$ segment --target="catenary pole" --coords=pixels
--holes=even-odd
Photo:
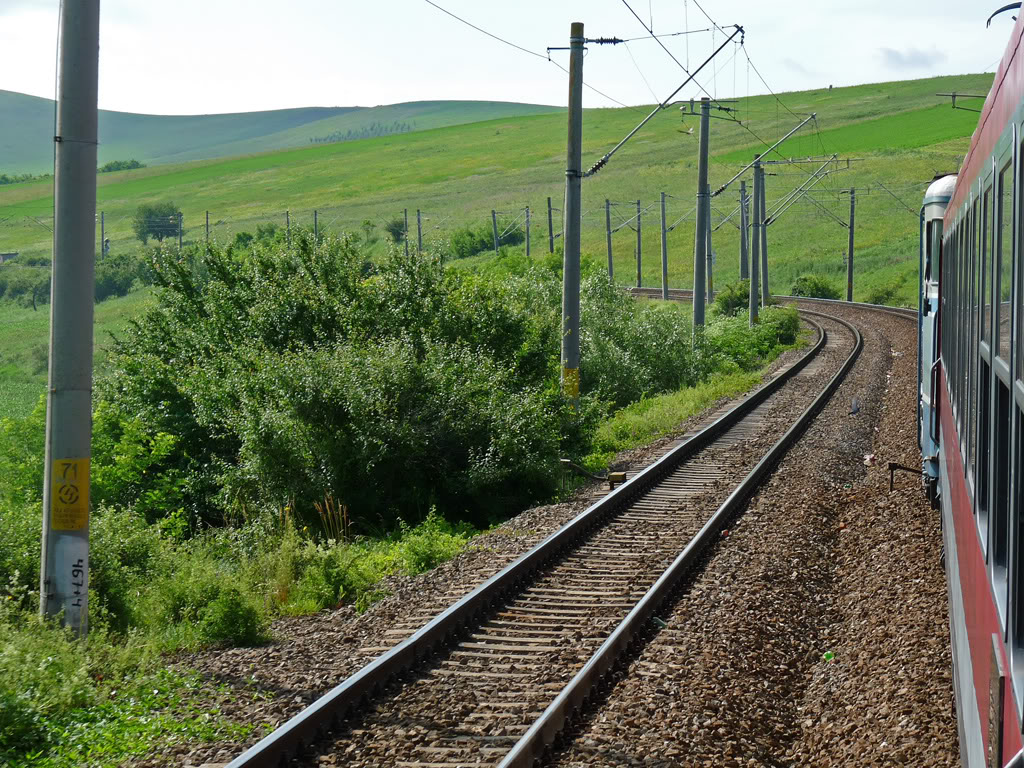
[[[662,300],[668,300],[668,269],[667,246],[666,211],[666,192],[661,192],[661,246],[662,268]]]
[[[636,205],[637,209],[636,226],[637,239],[636,246],[636,284],[638,288],[642,287],[642,224],[641,201],[637,200]]]
[[[760,232],[761,224],[759,215],[761,190],[760,184],[759,163],[756,162],[759,155],[755,157],[755,169],[753,177],[752,226],[752,244],[750,266],[749,301],[749,324],[752,328],[758,320],[760,282],[759,278],[760,268],[760,247],[761,241]]]
[[[41,616],[61,616],[63,623],[82,637],[88,630],[89,516],[94,275],[95,254],[98,60],[100,0],[66,0],[61,5],[54,177],[54,250],[52,263],[50,337],[44,469],[40,593]]]
[[[613,282],[614,278],[613,253],[612,250],[612,237],[610,211],[611,204],[608,198],[605,202],[606,222],[606,241],[608,265],[608,271],[609,281]]]
[[[850,212],[847,273],[847,302],[853,302],[854,261],[854,234],[855,212],[855,188],[850,188]]]
[[[713,301],[713,275],[714,257],[712,243],[712,211],[710,202],[711,198],[709,185],[707,189],[707,225],[706,229],[707,233],[706,268],[707,292],[707,306]]]
[[[762,307],[767,307],[770,303],[768,267],[767,226],[766,201],[766,189],[764,166],[759,162],[755,167],[760,176],[760,188],[761,192],[759,217],[761,221],[760,233],[761,241],[761,263]]]
[[[582,103],[584,24],[579,22],[573,22],[570,33],[570,51],[566,182],[563,239],[563,286],[562,309],[561,381],[563,393],[575,401],[579,395],[580,317],[580,254],[582,153]]]
[[[698,182],[694,262],[693,315],[693,326],[695,330],[705,324],[706,271],[707,259],[706,251],[708,242],[707,230],[710,201],[708,195],[708,170],[710,111],[710,100],[705,96],[701,101],[701,109],[698,162]]]
[[[741,220],[740,235],[740,258],[739,271],[741,280],[745,280],[749,279],[749,252],[748,229],[748,208],[746,188],[746,183],[744,179],[740,185],[740,216]]]

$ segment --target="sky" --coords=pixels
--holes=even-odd
[[[1010,12],[985,27],[986,17],[1004,2],[973,3],[956,0],[777,0],[771,3],[734,0],[628,0],[530,0],[435,0],[438,6],[530,52],[517,49],[474,30],[423,0],[179,0],[171,4],[140,0],[101,0],[99,107],[103,109],[154,114],[198,114],[251,111],[308,106],[370,106],[410,101],[451,99],[508,101],[566,105],[568,76],[548,60],[547,47],[567,46],[571,21],[584,22],[586,37],[641,38],[618,46],[589,45],[584,64],[584,107],[649,104],[666,99],[687,77],[678,64],[647,34],[691,33],[660,38],[680,64],[692,71],[725,39],[699,8],[730,34],[735,23],[744,27],[744,46],[729,44],[677,98],[709,94],[721,99],[767,93],[756,72],[777,92],[995,70],[1013,25]],[[0,89],[53,98],[59,0],[0,0]],[[551,51],[551,62],[568,65],[568,51]]]

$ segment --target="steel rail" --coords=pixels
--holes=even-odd
[[[371,698],[398,675],[458,636],[482,614],[526,582],[533,574],[569,549],[590,532],[610,518],[630,501],[655,485],[679,464],[697,454],[756,408],[806,366],[825,347],[827,335],[821,326],[811,321],[820,333],[816,344],[795,362],[761,388],[749,394],[734,407],[560,528],[522,556],[443,611],[412,635],[368,664],[230,762],[225,768],[275,768],[300,752],[304,746],[313,744],[339,725],[349,712]]]
[[[497,768],[529,768],[553,742],[575,713],[582,709],[608,673],[640,636],[644,626],[672,594],[684,576],[694,567],[701,555],[719,538],[718,534],[728,520],[738,513],[747,499],[824,406],[841,383],[861,352],[863,345],[862,336],[854,326],[844,320],[804,309],[806,313],[828,318],[845,326],[853,334],[855,341],[854,349],[823,390],[712,515],[701,529],[576,675],[500,763]]]
[[[811,303],[855,309],[867,309],[892,314],[900,317],[917,320],[918,310],[912,308],[900,307],[862,302],[850,302],[840,299],[832,299],[775,294],[771,298],[781,300]],[[660,299],[662,295],[661,288],[634,287],[629,286],[624,288],[627,293],[644,297]],[[692,298],[692,289],[669,289],[669,298],[675,300]]]

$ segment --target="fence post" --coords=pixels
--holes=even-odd
[[[492,217],[492,227],[493,231],[494,247],[495,255],[497,256],[499,252],[499,238],[497,225],[496,218],[496,211],[492,209],[491,213]]]
[[[422,253],[423,248],[422,235],[422,223],[421,210],[417,209],[416,213],[417,227],[417,253]]]
[[[314,214],[314,243],[318,242],[318,212],[315,208],[313,212]]]
[[[179,251],[182,247],[183,243],[183,213],[179,211],[178,214],[178,231]]]
[[[209,213],[208,209],[205,213],[205,240],[208,244],[209,238]]]
[[[530,209],[528,205],[525,209],[525,226],[526,248],[526,256],[530,257],[530,227],[531,223],[530,216]]]
[[[405,251],[405,255],[408,256],[409,254],[409,248],[408,235],[409,231],[408,220],[408,208],[403,209],[404,223],[404,231]]]
[[[547,197],[547,215],[549,235],[549,253],[554,254],[554,240],[553,225],[552,206],[551,197]]]
[[[290,247],[291,244],[290,231],[290,211],[286,209],[286,235],[287,243]]]

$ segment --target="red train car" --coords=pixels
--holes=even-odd
[[[1024,720],[1024,434],[1024,279],[1021,260],[1024,190],[1024,18],[1016,23],[958,175],[937,180],[927,191],[922,209],[919,368],[919,434],[929,494],[941,510],[948,584],[955,692],[963,766],[1024,766],[1021,725]]]

